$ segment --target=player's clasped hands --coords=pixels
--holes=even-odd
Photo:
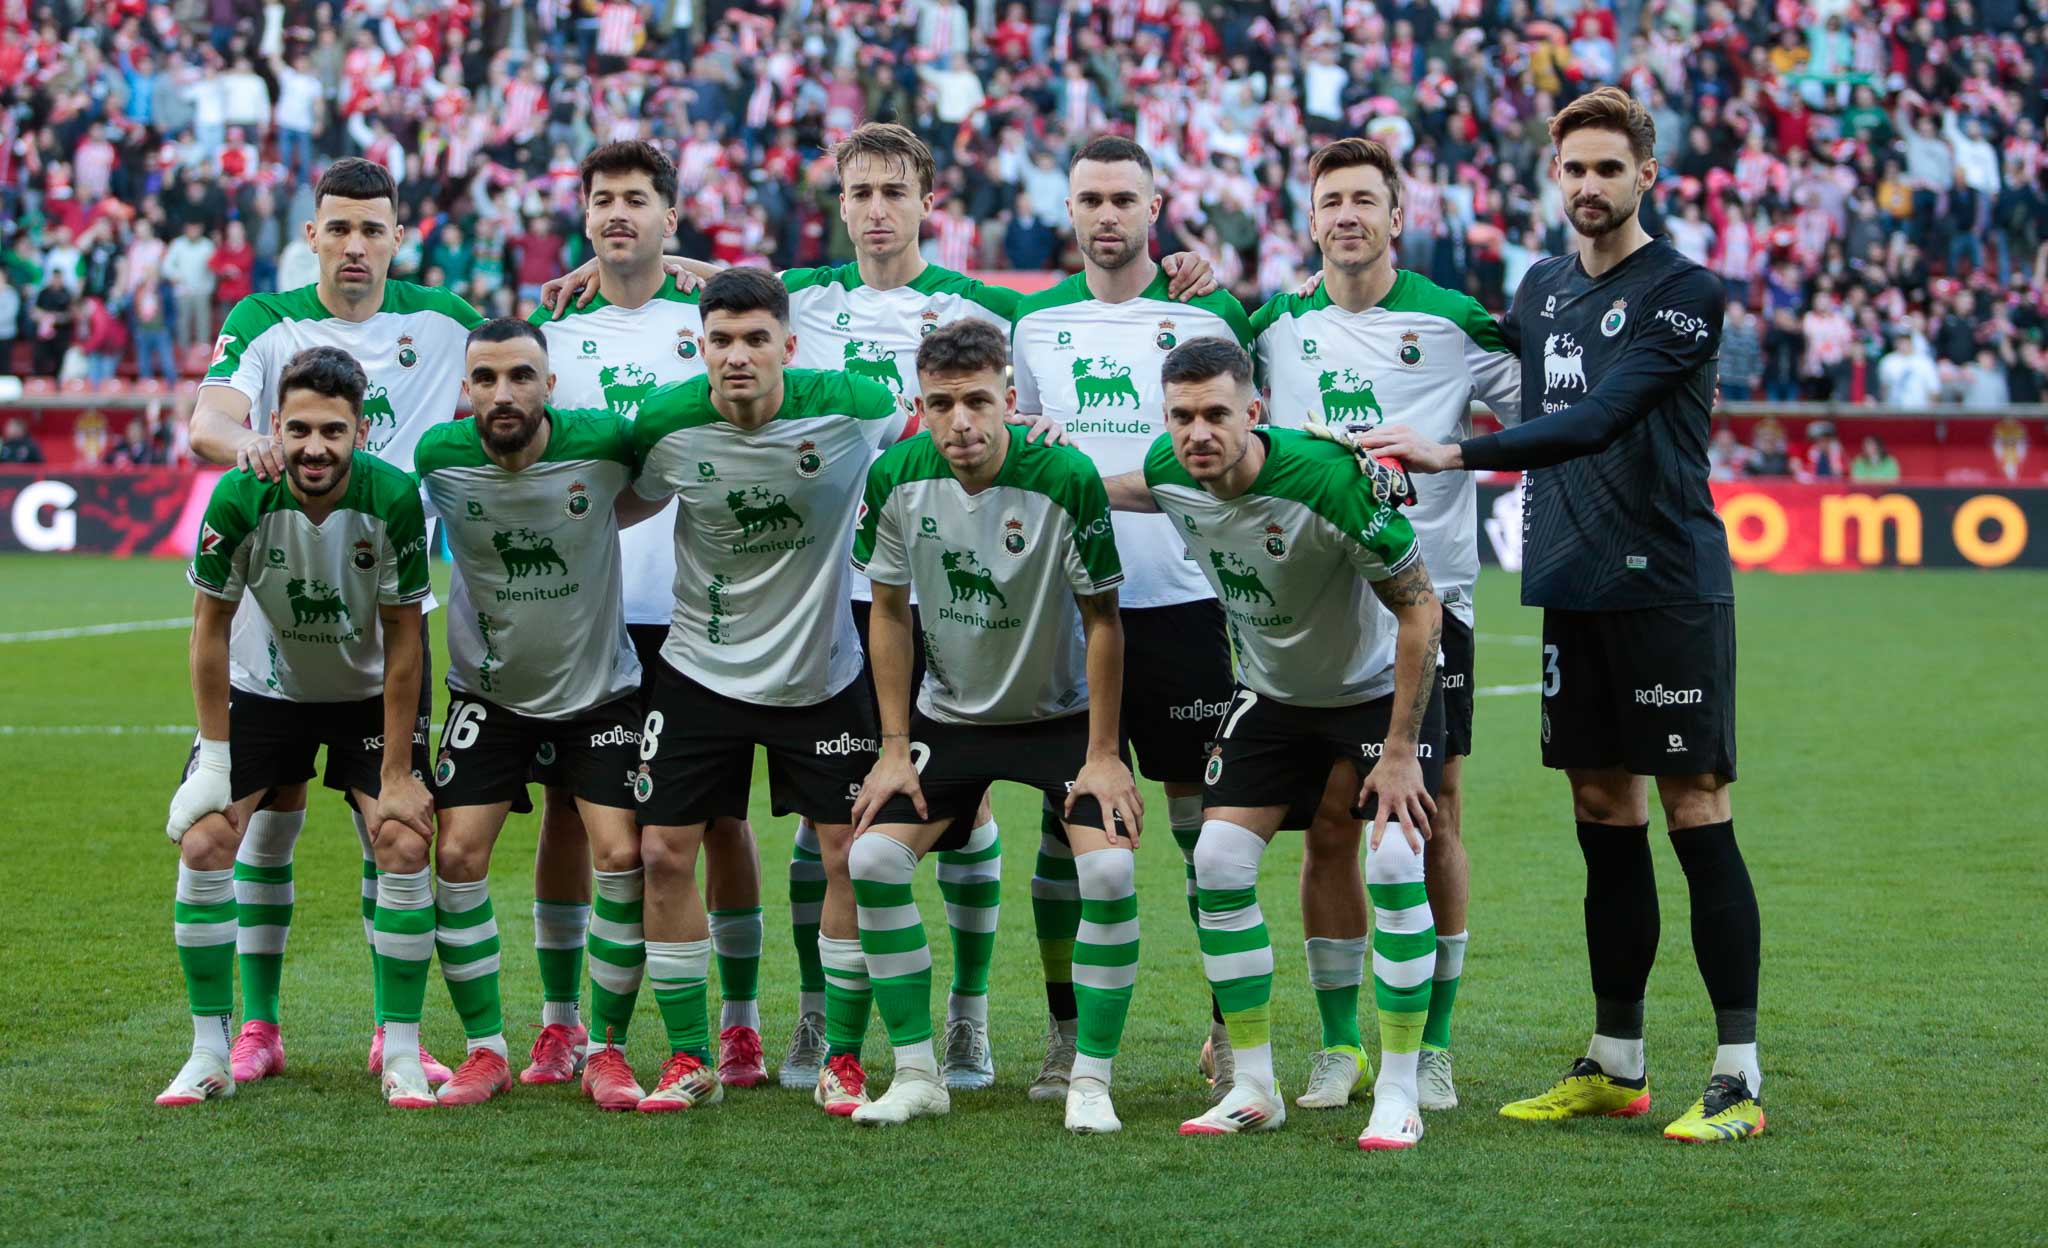
[[[1391,743],[1383,748],[1382,756],[1361,785],[1356,806],[1363,809],[1376,797],[1377,805],[1369,831],[1370,849],[1377,850],[1386,831],[1397,822],[1413,851],[1420,855],[1430,834],[1430,820],[1436,812],[1436,803],[1427,790],[1421,766],[1414,756],[1412,743],[1399,751]]]
[[[1121,838],[1128,839],[1131,849],[1137,848],[1142,827],[1144,808],[1130,769],[1122,760],[1110,755],[1088,757],[1067,793],[1062,816],[1070,819],[1076,802],[1083,796],[1093,797],[1099,802],[1107,825],[1104,830],[1113,842]]]
[[[852,812],[856,838],[869,831],[875,819],[890,800],[900,795],[910,799],[920,819],[929,819],[928,808],[922,791],[917,768],[907,747],[893,747],[885,741],[884,747],[863,783]]]

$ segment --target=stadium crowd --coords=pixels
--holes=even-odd
[[[1731,309],[1721,371],[1725,397],[1973,405],[2041,401],[2047,285],[2048,0],[1659,0],[1602,5],[1556,0],[1205,3],[1200,0],[883,0],[879,3],[573,0],[484,3],[78,0],[33,6],[0,7],[0,358],[39,377],[166,379],[195,370],[225,309],[250,290],[291,289],[317,275],[297,224],[311,217],[310,181],[331,157],[362,153],[398,173],[409,232],[392,273],[459,291],[487,313],[518,313],[585,250],[577,224],[577,157],[599,142],[636,136],[669,144],[682,173],[682,253],[783,267],[849,260],[828,148],[862,118],[902,119],[927,140],[941,165],[927,249],[933,261],[959,270],[1077,268],[1064,212],[1066,153],[1076,137],[1115,128],[1136,136],[1162,169],[1161,248],[1197,250],[1251,307],[1318,267],[1307,232],[1306,154],[1327,139],[1359,132],[1391,145],[1409,180],[1400,263],[1501,308],[1533,261],[1566,245],[1561,203],[1544,171],[1544,118],[1596,84],[1626,85],[1656,116],[1663,176],[1645,222],[1728,281]]]

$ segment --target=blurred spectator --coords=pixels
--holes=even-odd
[[[44,284],[35,297],[30,314],[30,321],[33,328],[32,370],[36,375],[53,378],[58,376],[71,340],[74,311],[71,290],[60,280],[53,280]]]
[[[20,293],[4,268],[0,268],[0,372],[12,371],[11,361],[12,349],[19,335],[23,311],[23,305]]]
[[[1959,401],[1962,406],[1982,410],[2000,409],[2010,404],[2011,398],[2007,383],[2005,366],[1992,346],[1979,347],[1974,361],[1962,368]]]
[[[212,339],[216,325],[211,300],[216,278],[210,266],[217,244],[207,235],[204,221],[195,217],[185,221],[182,234],[167,245],[160,269],[175,301],[175,341],[180,350]]]
[[[81,302],[78,313],[77,346],[85,354],[87,379],[96,386],[113,380],[119,363],[128,346],[128,333],[122,319],[114,314],[103,295],[89,294]]]
[[[1935,362],[1914,334],[1907,332],[1894,335],[1894,349],[1882,358],[1878,366],[1878,379],[1883,402],[1892,406],[1913,409],[1927,409],[1939,401],[1941,378]]]
[[[169,308],[159,279],[154,272],[146,275],[130,298],[130,313],[133,325],[138,379],[161,380],[167,384],[176,380],[178,373],[173,345],[173,334]]]
[[[1805,476],[1814,479],[1842,480],[1848,476],[1849,457],[1832,422],[1821,421],[1809,426],[1810,444],[1806,455]]]
[[[19,416],[8,416],[4,426],[4,438],[0,438],[0,463],[15,464],[34,464],[44,462],[44,455],[38,443],[29,436],[27,422]]]
[[[1002,243],[1008,268],[1019,270],[1040,270],[1052,267],[1055,258],[1056,240],[1053,230],[1038,218],[1032,198],[1028,191],[1018,191]]]
[[[161,465],[167,461],[165,451],[157,437],[152,436],[144,419],[138,416],[130,419],[126,425],[123,438],[108,449],[103,462],[108,467],[141,467]]]
[[[1994,425],[1991,438],[1993,454],[2008,480],[2018,480],[2021,468],[2028,454],[2029,444],[2024,424],[2014,416],[2007,414]]]
[[[1732,402],[1743,402],[1762,397],[1763,371],[1763,348],[1755,317],[1740,302],[1731,302],[1726,306],[1721,347],[1719,381],[1722,399]]]
[[[1900,479],[1900,466],[1877,436],[1865,436],[1860,452],[1850,466],[1850,479],[1859,482],[1891,482]]]
[[[1767,418],[1759,422],[1752,431],[1752,445],[1745,469],[1750,477],[1788,477],[1793,474],[1786,436],[1781,425],[1775,419]]]
[[[227,310],[253,290],[253,272],[255,265],[255,252],[249,241],[242,221],[234,220],[227,224],[224,240],[209,259],[208,267],[214,278],[213,298],[215,305],[214,325],[224,320]]]
[[[1749,458],[1749,450],[1740,444],[1733,429],[1724,425],[1715,430],[1709,446],[1710,479],[1726,481],[1738,480],[1745,476]]]

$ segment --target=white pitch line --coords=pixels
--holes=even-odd
[[[60,640],[147,631],[160,631],[191,626],[190,615],[166,619],[124,622],[0,634],[0,644]]]
[[[1505,634],[1475,634],[1476,640],[1482,642],[1491,643],[1521,645],[1534,645],[1540,643],[1540,637],[1536,635]]]
[[[1479,688],[1476,692],[1481,696],[1496,696],[1523,695],[1540,692],[1542,685],[1538,684],[1503,685]]]

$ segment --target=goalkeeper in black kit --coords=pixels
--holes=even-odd
[[[1586,1055],[1548,1092],[1503,1106],[1503,1116],[1527,1120],[1643,1115],[1651,1108],[1643,1039],[1645,989],[1660,931],[1649,839],[1646,777],[1653,776],[1690,894],[1692,945],[1716,1015],[1717,1049],[1704,1095],[1663,1132],[1670,1139],[1707,1142],[1747,1139],[1765,1128],[1756,1040],[1761,927],[1754,889],[1734,835],[1728,786],[1735,778],[1735,634],[1730,554],[1708,487],[1708,443],[1725,297],[1719,279],[1640,226],[1637,205],[1657,178],[1654,125],[1647,111],[1624,91],[1606,87],[1575,100],[1550,120],[1557,178],[1579,241],[1578,255],[1544,260],[1529,271],[1501,328],[1522,364],[1525,424],[1494,434],[1443,444],[1391,425],[1358,436],[1359,443],[1418,472],[1527,470],[1522,601],[1543,608],[1542,751],[1544,765],[1567,772],[1587,875],[1584,915],[1597,1022]]]

